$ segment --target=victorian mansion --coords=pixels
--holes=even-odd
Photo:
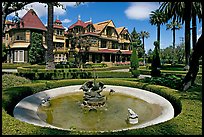
[[[82,59],[87,62],[91,62],[96,63],[104,62],[115,63],[122,62],[126,63],[130,61],[131,50],[130,41],[130,35],[128,31],[125,27],[119,27],[117,28],[112,20],[109,20],[97,23],[93,23],[92,20],[84,22],[81,20],[79,16],[77,21],[73,25],[69,26],[67,31],[62,25],[62,22],[58,19],[55,20],[53,25],[54,33],[53,32],[54,54],[55,62],[64,62],[69,61],[69,58],[73,58],[74,53],[81,53],[86,52],[88,56]],[[6,22],[6,30],[5,37],[3,37],[3,43],[5,43],[7,50],[8,48],[7,62],[13,63],[24,62],[24,63],[28,62],[28,49],[31,43],[31,32],[38,32],[43,34],[42,46],[47,51],[46,39],[45,34],[46,36],[47,29],[38,17],[34,10],[30,9],[22,18],[23,22],[23,26],[18,28],[9,21]]]

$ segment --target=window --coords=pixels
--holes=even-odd
[[[7,33],[6,38],[6,40],[8,40],[8,36],[9,37]]]
[[[112,35],[111,30],[109,27],[107,30],[107,36],[111,36]]]
[[[101,48],[106,48],[106,41],[105,40],[101,40]]]
[[[25,33],[23,32],[17,32],[15,35],[15,40],[25,40]]]
[[[118,47],[117,43],[115,42],[113,42],[112,45],[112,49],[117,49]]]
[[[63,34],[62,30],[57,30],[57,35],[61,35],[59,36],[63,35]]]
[[[14,53],[14,62],[24,62],[24,50],[15,50]]]

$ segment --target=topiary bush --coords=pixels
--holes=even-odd
[[[152,69],[151,74],[152,77],[157,77],[161,76],[161,71],[160,70],[161,66],[159,52],[159,42],[157,41],[155,41],[154,44],[155,47],[153,53],[153,58],[151,68]]]
[[[3,90],[7,88],[17,86],[23,84],[31,83],[31,80],[28,79],[24,77],[17,76],[13,74],[3,74],[2,77],[2,88]]]
[[[138,76],[139,78],[140,72],[138,71],[139,65],[138,57],[137,53],[136,48],[133,48],[133,49],[130,60],[131,61],[130,68],[131,66],[130,72],[132,73],[133,77],[137,78]]]
[[[181,86],[182,81],[182,77],[181,76],[171,75],[165,74],[167,75],[164,75],[160,77],[154,77],[148,78],[150,77],[146,77],[143,79],[138,80],[141,82],[153,84],[160,85],[172,88],[172,89],[176,89],[179,90]]]

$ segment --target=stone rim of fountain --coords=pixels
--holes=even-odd
[[[22,121],[39,126],[46,127],[48,127],[56,129],[72,131],[82,131],[80,130],[70,129],[66,129],[54,126],[47,123],[43,121],[39,118],[37,114],[37,110],[39,106],[41,103],[42,98],[49,96],[51,99],[60,95],[77,92],[83,92],[79,89],[81,85],[75,85],[73,86],[69,86],[56,88],[48,90],[42,91],[38,93],[31,95],[21,100],[15,107],[13,113],[15,118],[21,121]],[[136,88],[121,86],[109,85],[105,85],[107,90],[109,90],[114,89],[115,91],[130,95],[137,97],[146,101],[149,103],[154,103],[158,104],[165,109],[162,110],[162,115],[152,120],[142,124],[126,128],[114,130],[110,130],[110,132],[115,132],[129,130],[141,128],[165,122],[173,118],[174,118],[174,109],[170,102],[163,97],[155,93],[149,92],[149,91]],[[92,131],[89,130],[84,132],[107,132],[106,130],[104,131]],[[133,91],[137,91],[138,92],[133,92]],[[30,114],[31,115],[26,115],[26,114]]]

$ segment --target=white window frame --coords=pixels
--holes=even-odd
[[[25,61],[24,56],[24,50],[14,50],[14,62],[24,62]],[[20,60],[20,55],[21,51],[22,53],[23,60]]]

